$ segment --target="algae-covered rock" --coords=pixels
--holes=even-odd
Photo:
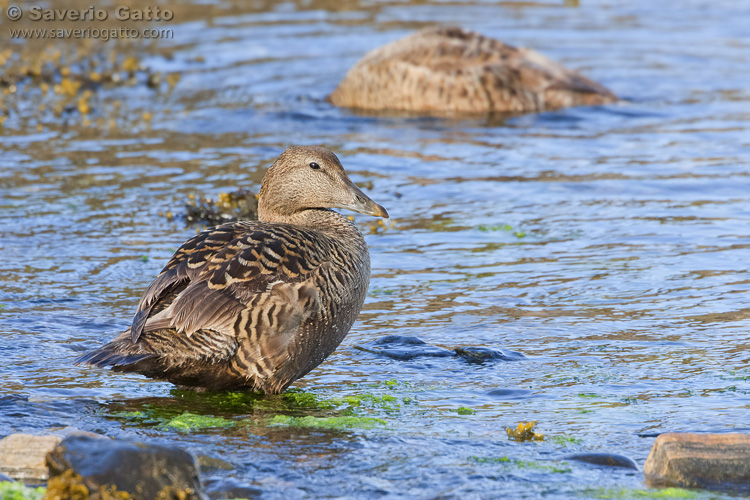
[[[79,498],[83,500],[138,499],[149,500],[202,500],[206,498],[201,487],[198,464],[192,455],[182,449],[116,440],[97,439],[86,436],[72,436],[62,441],[47,457],[50,478],[47,498]]]
[[[5,474],[15,480],[22,481],[29,484],[36,484],[44,482],[48,477],[45,459],[48,453],[60,443],[61,437],[49,435],[43,436],[37,436],[28,434],[16,433],[7,436],[0,441],[0,473]]]

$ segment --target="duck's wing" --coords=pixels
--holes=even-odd
[[[233,337],[240,343],[254,346],[253,358],[266,359],[281,355],[302,323],[320,310],[320,298],[314,283],[318,274],[328,269],[325,245],[315,244],[316,234],[287,226],[270,226],[259,223],[234,223],[217,227],[186,242],[144,294],[134,324],[140,325],[140,333],[134,333],[132,338],[167,329],[173,330],[175,335],[191,337],[203,331],[217,332]]]
[[[229,223],[205,230],[188,240],[178,249],[158,276],[148,287],[140,301],[130,329],[132,342],[136,342],[143,332],[147,320],[151,315],[152,311],[159,302],[171,302],[167,297],[196,279],[204,269],[206,265],[240,235],[244,227],[234,223]]]

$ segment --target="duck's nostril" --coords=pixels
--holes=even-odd
[[[361,196],[357,195],[356,198],[357,202],[363,204],[365,203],[365,199]]]

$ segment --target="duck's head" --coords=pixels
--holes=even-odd
[[[258,207],[259,220],[267,222],[283,222],[306,210],[338,208],[378,217],[389,218],[386,209],[369,198],[348,177],[336,155],[326,148],[315,146],[293,146],[282,153],[268,170],[263,178]]]

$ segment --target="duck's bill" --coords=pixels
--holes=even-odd
[[[352,199],[351,203],[339,205],[338,208],[341,208],[364,214],[388,219],[389,215],[386,209],[382,206],[376,203],[363,193],[359,188],[353,184],[349,187],[352,194]]]

